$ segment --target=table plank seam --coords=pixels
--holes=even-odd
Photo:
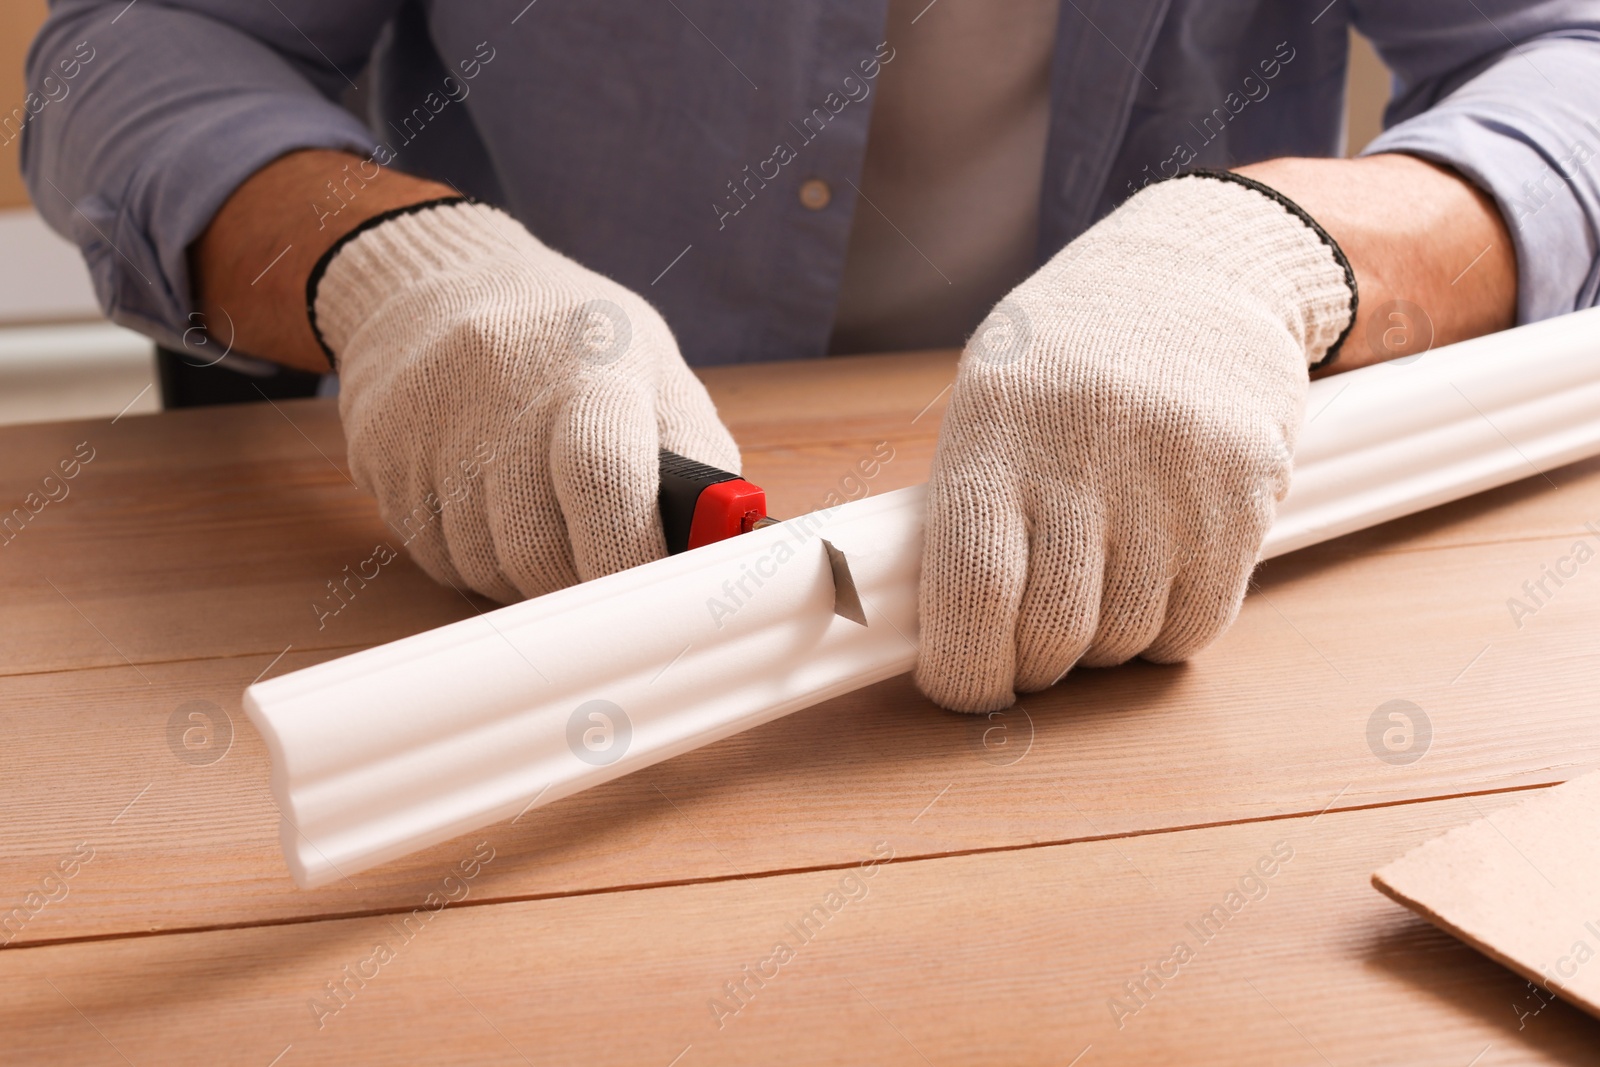
[[[1175,834],[1211,829],[1262,824],[1371,810],[1429,804],[1465,798],[1493,796],[1552,788],[1564,782],[1536,783],[1389,800],[1259,816],[1021,843],[895,856],[881,863],[909,864]],[[277,919],[101,933],[69,937],[32,939],[0,946],[0,953],[83,943],[114,942],[166,936],[301,925],[405,914],[413,910],[414,904],[339,912],[309,913]],[[596,887],[578,890],[482,897],[447,904],[449,910],[594,897],[683,887],[768,879],[857,868],[859,860],[720,875]]]
[[[85,674],[98,671],[127,670],[131,667],[146,666],[161,667],[257,658],[268,655],[280,655],[286,650],[280,648],[257,651],[234,652],[167,659],[142,660],[47,669],[9,671],[0,667],[0,679]],[[293,646],[297,653],[334,653],[347,654],[375,647],[370,643],[358,643],[311,647]]]
[[[125,657],[121,663],[108,663],[37,670],[12,670],[0,665],[0,679],[42,676],[56,674],[64,675],[82,672],[155,666],[172,666],[280,654],[281,648],[264,647],[258,650],[241,651],[215,655],[181,656],[172,658],[148,659]],[[1532,536],[1512,536],[1475,541],[1392,548],[1363,548],[1357,554],[1364,558],[1394,557],[1487,548],[1505,545],[1525,545],[1549,542],[1558,543],[1582,534],[1574,531]],[[342,653],[361,651],[376,646],[368,641],[324,646],[295,646],[298,651],[309,653],[337,652]],[[1286,561],[1295,560],[1296,554],[1292,553],[1280,558]],[[1324,545],[1337,545],[1337,539]],[[479,616],[486,613],[480,609]]]

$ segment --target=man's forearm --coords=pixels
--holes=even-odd
[[[1285,158],[1237,168],[1301,204],[1340,244],[1355,270],[1361,297],[1358,316],[1333,370],[1351,369],[1511,326],[1515,320],[1517,265],[1505,224],[1492,200],[1454,172],[1410,156],[1391,154],[1348,160]],[[211,344],[310,371],[326,370],[326,360],[312,332],[304,308],[304,280],[320,256],[342,236],[368,218],[397,207],[453,194],[451,187],[369,164],[348,153],[314,150],[289,154],[261,169],[235,191],[190,250],[195,295]]]
[[[1429,345],[1434,347],[1510,327],[1516,319],[1517,263],[1506,225],[1492,199],[1450,169],[1407,155],[1385,154],[1349,160],[1285,158],[1237,168],[1239,172],[1271,186],[1299,204],[1341,245],[1356,275],[1360,298],[1358,316],[1331,371],[1335,372],[1414,354]]]
[[[455,194],[451,187],[390,170],[343,152],[312,150],[286,154],[255,173],[231,195],[190,250],[191,281],[207,335],[208,355],[225,348],[304,370],[327,371],[327,361],[312,331],[305,311],[305,284],[309,272],[328,248],[367,218],[410,204]]]

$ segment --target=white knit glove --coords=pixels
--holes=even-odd
[[[740,455],[704,388],[684,363],[666,322],[643,298],[546,247],[511,216],[488,206],[456,201],[390,217],[344,242],[313,280],[312,319],[340,372],[340,408],[354,481],[377,497],[382,517],[430,576],[508,603],[659,558],[666,551],[658,507],[659,447],[737,473]]]
[[[1209,176],[1189,176],[1149,186],[1077,239],[1001,302],[967,345],[938,443],[930,489],[920,605],[922,635],[916,681],[931,700],[962,711],[989,711],[1012,704],[1014,692],[1048,688],[1074,666],[1114,665],[1137,655],[1158,662],[1182,661],[1231,625],[1288,479],[1308,383],[1308,366],[1324,359],[1354,316],[1354,280],[1332,240],[1263,188]]]

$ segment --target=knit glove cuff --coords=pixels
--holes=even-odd
[[[332,252],[308,296],[325,344],[338,359],[341,381],[339,404],[352,481],[372,493],[387,524],[425,571],[443,581],[505,602],[657,559],[665,550],[657,497],[660,448],[736,472],[740,456],[703,386],[684,363],[667,323],[641,296],[547,247],[510,216],[484,205],[460,201],[417,206],[369,225]]]
[[[308,319],[331,364],[345,350],[356,328],[371,319],[386,301],[418,286],[437,284],[487,258],[523,253],[534,257],[550,254],[519,223],[498,209],[456,196],[410,205],[369,218],[329,248],[309,274],[306,291]]]
[[[1228,171],[1198,170],[1144,189],[1146,218],[1176,217],[1206,220],[1207,239],[1198,246],[1205,256],[1195,281],[1208,286],[1251,289],[1278,308],[1291,331],[1302,341],[1309,369],[1316,370],[1333,363],[1356,318],[1358,294],[1354,272],[1338,243],[1306,212],[1282,193],[1250,178]]]

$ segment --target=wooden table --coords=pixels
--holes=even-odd
[[[319,629],[313,602],[389,534],[347,476],[334,404],[307,401],[0,430],[0,510],[59,496],[0,534],[0,714],[4,735],[0,950],[0,1061],[32,1063],[619,1063],[685,1067],[711,1063],[1426,1064],[1589,1063],[1600,1054],[1600,1023],[1532,993],[1523,981],[1416,919],[1369,887],[1370,872],[1414,844],[1600,761],[1595,655],[1600,563],[1580,570],[1519,625],[1506,604],[1600,519],[1600,462],[1583,464],[1272,562],[1230,634],[1187,666],[1089,670],[991,720],[938,711],[898,678],[333,886],[302,893],[284,873],[263,745],[238,708],[249,682],[485,610],[398,561]],[[778,514],[796,514],[827,496],[898,488],[925,478],[954,363],[950,353],[717,370],[704,375]],[[1414,761],[1380,742],[1395,699],[1423,709],[1432,738]],[[93,456],[69,482],[43,480],[75,453]],[[883,441],[894,455],[870,480],[857,467]]]

